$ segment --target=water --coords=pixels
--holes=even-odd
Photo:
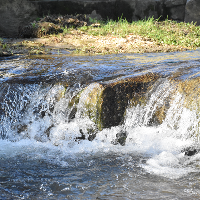
[[[83,57],[63,55],[20,57],[0,61],[1,68],[0,73],[0,119],[0,199],[200,199],[200,193],[199,183],[200,177],[200,153],[190,156],[185,155],[185,151],[189,146],[199,150],[199,105],[197,100],[191,101],[187,94],[179,91],[179,83],[188,80],[198,81],[200,67],[199,50],[182,53],[156,54],[133,54]],[[151,72],[159,74],[160,78],[156,81],[151,89],[145,95],[146,103],[130,104],[126,109],[123,122],[116,126],[99,130],[93,120],[87,116],[83,99],[88,99],[89,90],[99,83],[107,83],[126,78],[140,76]],[[157,110],[166,109],[159,116],[164,113],[163,121],[159,124],[159,118],[155,118]],[[198,98],[198,84],[194,88],[192,99]],[[127,133],[125,143],[119,141],[118,135]],[[77,94],[79,94],[79,103],[75,104]],[[186,101],[190,101],[188,106]],[[85,88],[84,92],[80,92]]]

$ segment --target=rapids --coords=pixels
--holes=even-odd
[[[200,50],[177,53],[137,54],[94,56],[71,56],[63,52],[49,56],[14,57],[0,60],[0,166],[0,199],[200,199],[200,193],[199,183],[200,177],[199,114],[200,110],[199,101]],[[103,107],[106,93],[102,93],[106,87],[112,88],[115,83],[133,78],[144,77],[149,73],[158,75],[156,80],[144,90],[134,90],[134,94],[128,101],[121,121],[117,125],[108,127],[98,126],[97,121],[107,112]],[[191,156],[186,155],[188,150],[194,150],[195,154]],[[112,115],[114,119],[116,114],[114,109]],[[123,95],[118,98],[124,101]],[[94,88],[98,88],[93,94]],[[98,102],[101,97],[102,103]]]

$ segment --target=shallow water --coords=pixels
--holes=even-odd
[[[200,153],[190,156],[185,156],[184,149],[192,146],[199,147],[199,139],[194,135],[199,133],[199,110],[190,110],[184,107],[184,98],[182,94],[174,92],[175,88],[168,79],[170,78],[183,80],[199,76],[200,66],[200,50],[190,52],[149,54],[131,54],[96,56],[71,56],[63,54],[48,56],[16,57],[0,61],[1,68],[0,73],[1,80],[0,93],[0,117],[1,121],[0,128],[1,137],[0,144],[0,199],[7,199],[200,199],[199,181],[200,177]],[[68,105],[73,96],[92,82],[105,82],[145,74],[150,72],[157,73],[162,76],[154,90],[151,94],[146,105],[139,105],[127,107],[124,122],[118,126],[98,131],[93,141],[76,139],[81,136],[80,129],[85,133],[87,129],[94,128],[96,124],[82,114],[81,108],[84,106],[80,102],[75,118],[69,120],[71,109]],[[170,98],[172,99],[163,124],[151,124],[151,119],[155,109],[164,103]],[[125,145],[116,144],[116,134],[125,129],[128,134]],[[64,97],[59,95],[65,91]],[[68,85],[67,91],[63,88]]]

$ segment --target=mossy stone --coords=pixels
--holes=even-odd
[[[104,128],[109,128],[113,126],[116,126],[123,122],[124,118],[125,111],[130,101],[134,101],[135,96],[139,99],[143,102],[145,102],[144,97],[146,93],[150,88],[153,83],[160,77],[156,74],[147,74],[140,76],[136,77],[122,80],[118,80],[106,83],[94,83],[85,88],[81,95],[79,103],[83,106],[84,114],[88,116],[97,126],[100,131]]]

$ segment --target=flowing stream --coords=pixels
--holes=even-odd
[[[200,199],[200,147],[199,143],[200,113],[200,50],[175,53],[129,54],[97,56],[72,56],[63,51],[58,54],[23,57],[14,57],[0,60],[0,195],[0,199],[120,199]],[[124,80],[139,80],[138,77],[144,77],[150,73],[158,77],[152,82],[148,82],[148,89],[137,92],[138,85],[129,99],[118,124],[107,126],[98,121],[98,116],[106,115],[105,110],[100,114],[101,110],[95,110],[100,104],[93,102],[95,98],[99,98],[101,89]],[[89,102],[97,107],[88,109]],[[110,118],[115,119],[115,108]],[[124,93],[119,103],[125,101]],[[97,87],[95,95],[91,94]]]

